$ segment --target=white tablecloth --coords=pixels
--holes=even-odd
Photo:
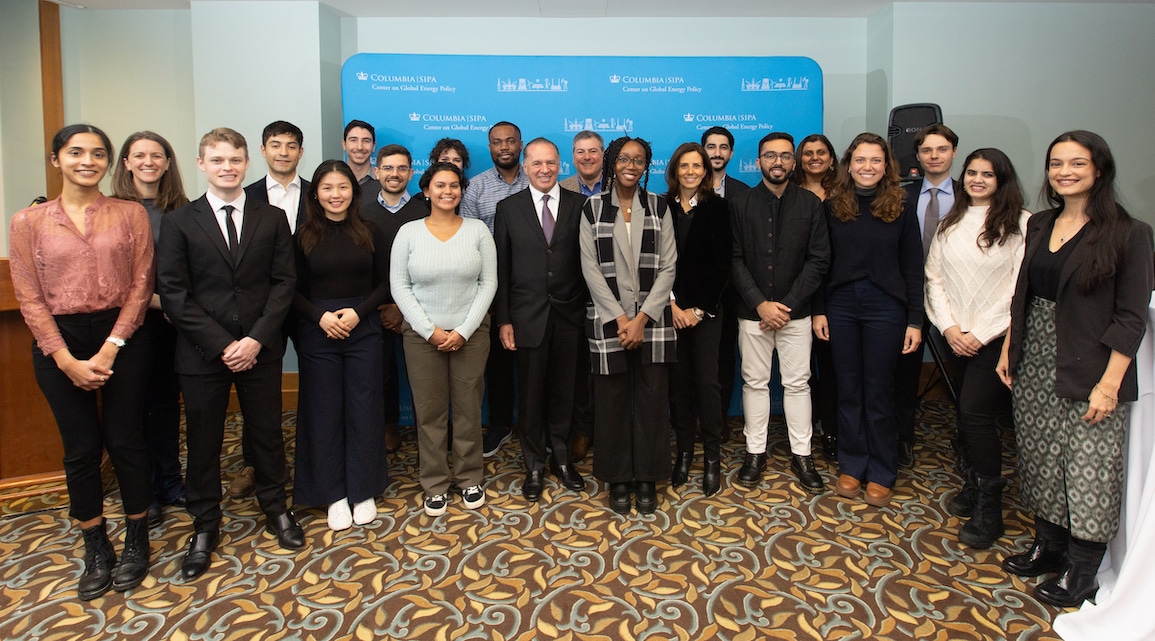
[[[1100,586],[1095,605],[1087,601],[1079,611],[1059,615],[1054,622],[1054,630],[1066,641],[1150,641],[1155,638],[1155,474],[1150,466],[1155,452],[1155,300],[1149,309],[1147,332],[1136,358],[1140,398],[1132,404],[1128,448],[1125,457],[1126,475],[1120,532],[1109,545],[1107,554],[1098,576]]]

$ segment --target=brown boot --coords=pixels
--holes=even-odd
[[[255,490],[254,468],[246,464],[230,483],[227,489],[227,493],[230,498],[239,499],[251,496]]]

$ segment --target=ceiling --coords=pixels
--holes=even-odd
[[[707,17],[865,17],[884,7],[904,2],[986,2],[990,0],[618,0],[442,0],[430,1],[408,0],[319,0],[341,13],[353,17]],[[94,10],[150,9],[155,10],[189,9],[190,0],[50,0],[64,6]],[[1151,3],[1155,0],[1118,0],[1124,3]],[[1045,0],[1054,3],[1080,2],[1080,0]],[[260,1],[317,1],[313,0],[255,0]]]

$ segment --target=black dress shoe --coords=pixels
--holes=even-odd
[[[693,451],[682,451],[677,453],[677,457],[673,469],[671,476],[671,484],[675,487],[680,487],[688,482],[693,459]]]
[[[657,500],[655,483],[651,481],[639,481],[636,485],[636,506],[639,513],[644,514],[648,514],[652,513],[656,510]]]
[[[1002,563],[1002,567],[1009,572],[1022,577],[1031,577],[1060,571],[1064,568],[1066,556],[1065,550],[1057,549],[1054,545],[1037,537],[1030,548],[1024,553],[1005,558]]]
[[[704,462],[704,472],[702,480],[702,488],[704,495],[708,497],[717,493],[720,489],[720,476],[720,460],[707,458]]]
[[[551,459],[551,471],[556,478],[561,482],[563,486],[572,491],[581,491],[585,489],[586,484],[584,479],[573,465],[563,464],[559,464],[555,461]]]
[[[159,502],[153,501],[148,507],[146,516],[148,527],[157,527],[161,525],[163,521],[163,515],[162,508]]]
[[[188,549],[182,562],[181,573],[186,580],[194,579],[204,573],[211,564],[211,554],[219,542],[219,535],[217,529],[195,533],[189,540]]]
[[[528,471],[522,486],[523,497],[528,501],[534,502],[538,501],[541,497],[543,489],[543,480],[544,474],[543,470],[538,470],[534,471]]]
[[[612,510],[619,514],[626,514],[630,512],[631,506],[631,491],[629,483],[611,483],[609,489],[609,503]]]
[[[914,442],[900,441],[898,443],[898,448],[897,461],[900,468],[910,468],[914,466],[915,457],[914,454]]]
[[[838,454],[838,437],[834,434],[824,433],[821,439],[822,447],[824,456],[830,461],[837,462]]]
[[[297,522],[291,510],[274,515],[266,515],[266,531],[276,536],[281,547],[287,549],[299,549],[305,547],[305,536],[303,530]]]
[[[791,455],[791,468],[804,490],[811,493],[822,493],[824,490],[824,485],[820,475],[816,470],[812,456]]]
[[[755,487],[759,485],[761,481],[761,476],[766,464],[767,458],[766,452],[757,454],[747,453],[742,466],[739,471],[736,479],[739,484],[748,487]]]

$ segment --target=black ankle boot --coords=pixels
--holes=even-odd
[[[974,472],[962,444],[961,435],[956,435],[951,441],[952,447],[955,457],[955,463],[956,471],[963,480],[963,488],[950,501],[947,506],[948,513],[961,518],[969,518],[973,516],[978,490],[974,476]]]
[[[717,457],[713,459],[707,458],[704,463],[704,471],[702,481],[702,488],[704,495],[708,497],[717,493],[720,489],[720,461]]]
[[[965,545],[979,549],[989,548],[1005,532],[1002,516],[1002,494],[1007,482],[1003,477],[992,478],[980,476],[974,476],[976,499],[972,518],[961,527],[959,533],[959,541]]]
[[[150,561],[149,528],[146,518],[127,519],[125,544],[120,563],[115,567],[114,572],[112,586],[115,591],[123,592],[139,585],[147,575]]]
[[[1067,552],[1067,562],[1062,572],[1056,576],[1039,584],[1035,589],[1035,597],[1041,601],[1060,607],[1078,607],[1086,600],[1094,597],[1098,587],[1096,576],[1106,550],[1106,544],[1071,538]]]
[[[675,487],[680,487],[688,482],[693,459],[693,451],[682,451],[678,452],[671,476],[671,484]]]
[[[1066,529],[1039,518],[1035,518],[1036,536],[1030,548],[1024,553],[1007,557],[1003,560],[1002,565],[1005,570],[1022,577],[1031,577],[1061,571],[1066,563],[1068,533]]]
[[[761,476],[767,461],[767,453],[747,453],[743,464],[739,470],[737,477],[737,482],[742,485],[748,487],[757,487],[761,481]]]
[[[116,562],[116,556],[112,545],[107,536],[106,523],[102,518],[101,524],[82,530],[83,539],[85,544],[85,568],[78,584],[78,594],[80,599],[86,601],[98,598],[109,590],[112,585],[112,572],[113,566]]]

